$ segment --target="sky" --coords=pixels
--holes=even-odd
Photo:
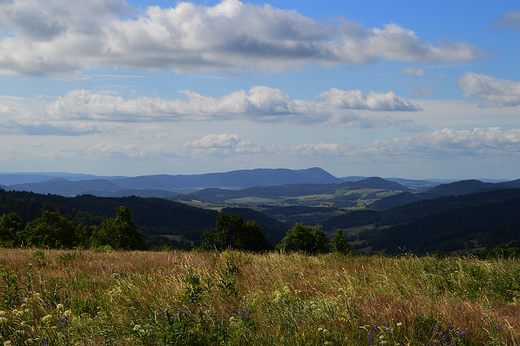
[[[358,175],[418,179],[520,179],[520,3],[516,1],[388,1],[384,0],[348,1],[219,1],[27,0],[0,0],[0,172],[62,172],[107,175],[195,174],[259,168],[303,169],[318,166],[338,177]]]

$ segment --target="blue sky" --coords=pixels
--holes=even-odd
[[[318,166],[337,176],[355,175],[410,178],[481,178],[516,179],[520,177],[520,8],[518,1],[434,1],[301,1],[241,2],[236,0],[191,2],[99,0],[66,2],[62,0],[14,0],[0,2],[0,172],[66,172],[104,175],[191,174],[258,168],[284,168],[299,169]]]

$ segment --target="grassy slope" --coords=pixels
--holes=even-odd
[[[517,345],[520,339],[520,318],[518,303],[520,288],[520,262],[516,260],[481,261],[469,258],[459,259],[359,257],[351,258],[329,255],[315,257],[270,253],[261,255],[233,252],[216,253],[146,252],[79,253],[22,249],[0,249],[2,261],[0,293],[2,300],[0,311],[0,332],[4,341],[9,340],[14,344],[49,345],[171,345],[175,344],[240,345],[369,345],[369,336],[378,343],[412,345],[441,344],[441,339],[448,334],[453,345],[480,345],[484,338],[487,345]]]

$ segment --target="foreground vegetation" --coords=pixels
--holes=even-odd
[[[297,253],[285,254],[274,252],[259,254],[232,251],[216,252],[108,252],[19,249],[0,249],[0,337],[4,345],[378,345],[517,345],[520,341],[520,261],[509,259],[480,260],[471,257],[461,258],[354,256],[328,254],[309,256]]]

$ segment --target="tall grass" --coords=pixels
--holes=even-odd
[[[277,253],[255,254],[236,252],[107,252],[16,249],[0,249],[0,340],[6,345],[370,345],[518,345],[520,341],[520,262],[516,260],[481,261],[471,257],[438,259],[431,257],[412,257],[390,258],[377,256],[347,257],[332,254],[316,256]]]

